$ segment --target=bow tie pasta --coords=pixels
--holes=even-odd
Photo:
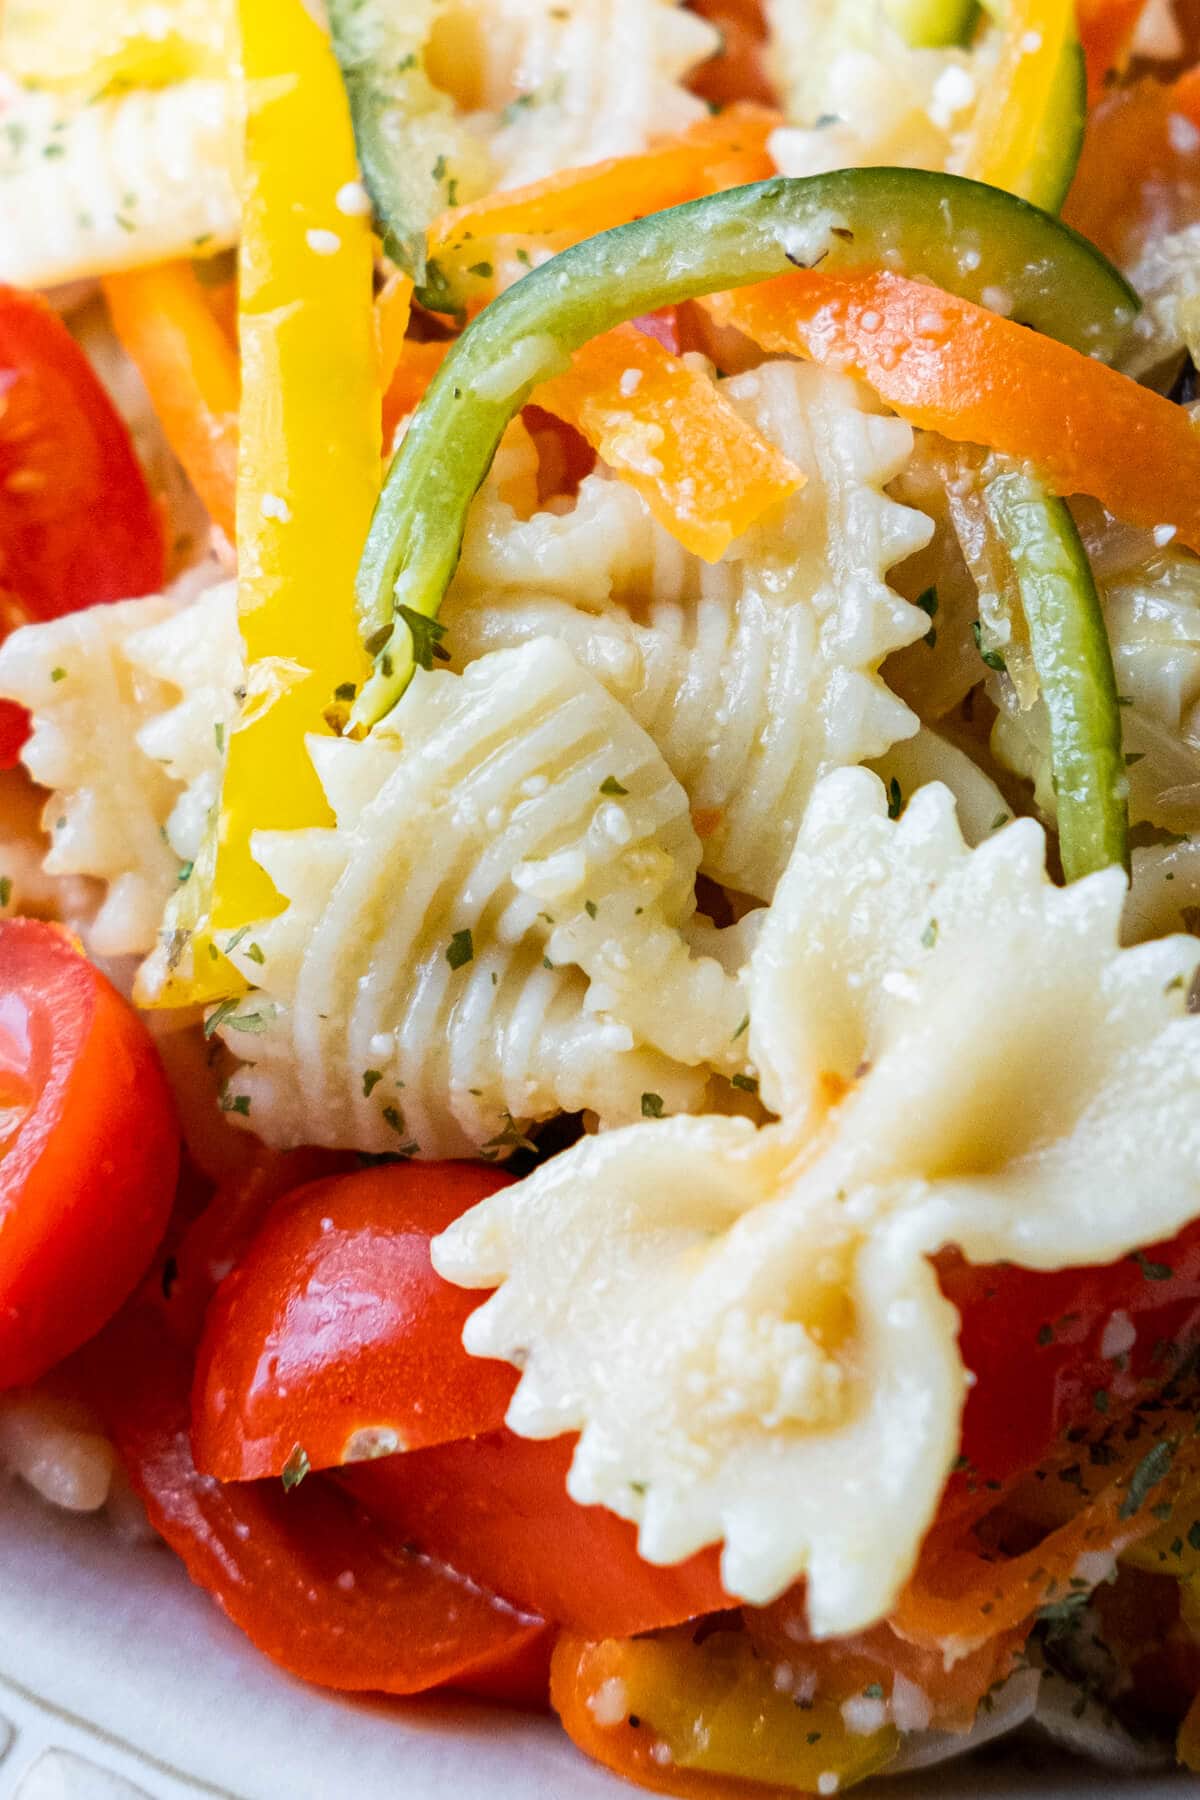
[[[466,1215],[436,1241],[435,1263],[449,1280],[500,1290],[470,1318],[465,1341],[475,1354],[505,1358],[524,1371],[508,1420],[529,1437],[579,1431],[570,1492],[639,1521],[642,1554],[665,1563],[722,1540],[724,1584],[733,1595],[763,1604],[807,1573],[809,1622],[819,1636],[853,1632],[887,1613],[914,1563],[955,1451],[966,1378],[956,1349],[957,1317],[941,1296],[928,1256],[952,1243],[973,1260],[1051,1269],[1111,1259],[1191,1218],[1200,1141],[1200,1027],[1187,1014],[1198,951],[1182,936],[1122,952],[1116,938],[1125,882],[1116,868],[1061,890],[1046,878],[1040,827],[1020,821],[968,851],[945,788],[926,786],[894,823],[877,777],[851,769],[820,782],[747,970],[751,1055],[778,1121],[758,1131],[747,1121],[710,1117],[649,1122],[579,1144]]]

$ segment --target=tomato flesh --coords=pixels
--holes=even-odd
[[[128,431],[83,352],[50,306],[34,295],[0,285],[0,596],[24,618],[49,619],[93,603],[124,599],[156,591],[164,582],[165,552],[162,520],[135,456]]]
[[[731,1605],[720,1584],[717,1551],[708,1549],[675,1566],[653,1566],[639,1557],[635,1527],[601,1506],[580,1506],[567,1494],[566,1481],[575,1439],[532,1441],[505,1430],[344,1470],[341,1484],[405,1538],[515,1602],[585,1635],[622,1637],[675,1624]]]
[[[412,1450],[500,1427],[517,1378],[507,1364],[470,1358],[462,1345],[462,1325],[484,1296],[453,1287],[433,1272],[430,1240],[460,1214],[505,1183],[505,1175],[484,1165],[415,1163],[379,1166],[303,1186],[274,1207],[238,1268],[223,1282],[211,1306],[197,1359],[193,1443],[199,1468],[226,1481],[280,1475],[298,1443],[315,1470],[393,1450]]]
[[[196,1473],[189,1445],[190,1358],[154,1313],[135,1301],[79,1359],[90,1396],[102,1415],[153,1526],[184,1562],[193,1581],[213,1595],[228,1616],[275,1663],[301,1678],[336,1689],[411,1695],[448,1682],[516,1699],[536,1689],[537,1669],[545,1664],[548,1634],[544,1621],[508,1605],[448,1567],[410,1550],[327,1479],[309,1475],[288,1492],[280,1481],[223,1485]]]
[[[28,919],[0,920],[0,1389],[31,1381],[96,1332],[122,1303],[145,1269],[166,1225],[176,1181],[179,1153],[173,1103],[148,1033],[133,1011],[59,928]]]
[[[951,1496],[986,1491],[986,1483],[1004,1483],[1035,1468],[1067,1433],[1099,1425],[1169,1379],[1200,1340],[1200,1225],[1197,1221],[1168,1243],[1155,1245],[1105,1266],[1041,1273],[1010,1266],[974,1267],[952,1252],[938,1258],[940,1285],[962,1315],[960,1350],[975,1379],[964,1412],[961,1462],[951,1484]]]

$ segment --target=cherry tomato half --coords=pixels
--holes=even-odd
[[[542,1620],[508,1605],[449,1568],[413,1551],[325,1477],[296,1475],[289,1489],[280,1481],[223,1485],[197,1473],[190,1452],[187,1414],[192,1361],[155,1313],[135,1299],[75,1363],[89,1397],[102,1417],[153,1526],[184,1562],[190,1575],[264,1654],[300,1678],[331,1688],[408,1695],[446,1684],[517,1700],[538,1694],[550,1633]]]
[[[951,1493],[985,1497],[988,1483],[1004,1483],[1035,1468],[1068,1432],[1098,1428],[1168,1382],[1200,1342],[1200,1223],[1195,1223],[1170,1242],[1153,1245],[1109,1265],[1044,1273],[1008,1266],[974,1267],[952,1252],[938,1258],[940,1285],[963,1317],[959,1348],[975,1380],[965,1408],[960,1462]]]
[[[0,285],[0,637],[20,623],[57,617],[93,604],[141,596],[161,589],[166,575],[163,521],[136,458],[127,429],[85,355],[51,307],[38,296]],[[0,702],[0,768],[12,767],[29,732],[26,712],[12,702]]]
[[[0,543],[0,592],[14,601],[27,618],[48,619],[97,602],[113,601],[153,592],[163,584],[165,550],[162,521],[134,453],[128,431],[83,352],[51,307],[34,295],[0,285]]]
[[[280,1475],[298,1443],[313,1470],[337,1465],[388,1449],[412,1450],[500,1427],[517,1378],[507,1364],[470,1358],[461,1343],[464,1322],[483,1296],[454,1287],[433,1272],[429,1241],[463,1212],[506,1182],[496,1169],[462,1162],[384,1165],[311,1183],[276,1204],[237,1269],[221,1284],[209,1312],[197,1360],[192,1439],[199,1468],[226,1481]]]
[[[574,1438],[530,1441],[503,1430],[467,1440],[344,1469],[340,1482],[408,1542],[458,1568],[514,1603],[592,1637],[622,1637],[678,1623],[732,1605],[720,1584],[717,1552],[709,1549],[671,1567],[650,1565],[638,1553],[635,1527],[602,1506],[576,1504],[566,1491]]]
[[[0,1389],[30,1381],[94,1334],[119,1307],[144,1271],[164,1230],[175,1188],[180,1153],[173,1104],[149,1034],[134,1012],[60,928],[19,917],[0,922]]]

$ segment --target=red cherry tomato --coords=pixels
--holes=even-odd
[[[16,768],[21,750],[30,735],[30,720],[26,709],[11,701],[0,700],[0,770]]]
[[[165,1228],[176,1183],[180,1150],[172,1100],[149,1035],[135,1013],[58,927],[20,918],[0,922],[0,1389],[31,1381],[95,1333],[117,1310],[144,1271]]]
[[[515,1700],[537,1692],[538,1668],[544,1669],[549,1632],[543,1621],[508,1605],[445,1566],[411,1551],[326,1477],[307,1476],[289,1490],[279,1481],[223,1485],[196,1473],[188,1443],[190,1359],[156,1314],[134,1301],[77,1361],[89,1396],[102,1416],[154,1527],[238,1627],[274,1662],[299,1677],[335,1689],[411,1694],[447,1683]]]
[[[36,295],[0,285],[0,636],[20,622],[49,619],[97,603],[157,592],[166,577],[163,522],[136,458],[127,429],[81,348],[49,305]],[[12,702],[0,702],[0,768],[12,767],[28,734],[28,715]]]
[[[463,1323],[483,1297],[445,1283],[431,1268],[429,1241],[455,1218],[506,1182],[492,1167],[462,1163],[380,1165],[310,1184],[277,1203],[238,1268],[223,1282],[211,1306],[197,1359],[192,1439],[199,1468],[226,1481],[280,1475],[298,1443],[315,1470],[371,1455],[372,1442],[409,1451],[500,1427],[517,1378],[506,1364],[469,1357],[461,1344]]]
[[[113,601],[155,591],[163,582],[165,552],[162,521],[135,456],[128,432],[85,355],[51,307],[33,294],[0,286],[0,393],[5,401],[0,417],[0,591],[13,598],[28,618],[48,619],[96,602]]]
[[[957,1493],[987,1494],[987,1483],[1005,1482],[1036,1467],[1067,1431],[1097,1428],[1167,1382],[1200,1343],[1200,1226],[1197,1222],[1169,1243],[1155,1245],[1106,1266],[1042,1273],[1009,1266],[974,1267],[953,1253],[938,1258],[940,1285],[962,1315],[960,1346],[965,1365],[975,1377],[964,1413],[961,1465],[952,1485]]]
[[[482,1437],[347,1468],[338,1479],[372,1511],[426,1553],[447,1561],[516,1604],[591,1637],[622,1637],[675,1624],[733,1604],[720,1586],[717,1552],[705,1551],[680,1564],[661,1567],[646,1563],[637,1552],[635,1527],[601,1506],[580,1506],[567,1495],[566,1478],[575,1441],[569,1437],[530,1442],[502,1429]]]

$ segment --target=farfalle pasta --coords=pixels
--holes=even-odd
[[[240,1632],[290,1678],[340,1693],[500,1700],[531,1791],[580,1781],[519,1714],[549,1707],[600,1772],[689,1800],[822,1797],[1022,1734],[1132,1774],[1200,1767],[1200,448],[1195,417],[1200,39],[1179,0],[818,0],[12,0],[0,10],[0,1465],[47,1502],[162,1538]],[[316,1754],[305,1778],[316,1798],[372,1785],[349,1712],[335,1771]],[[401,1732],[392,1761],[405,1792],[426,1779]],[[1041,1757],[1025,1754],[1009,1785],[1039,1800]],[[132,1545],[103,1559],[118,1611]],[[493,1780],[463,1740],[464,1792]]]

